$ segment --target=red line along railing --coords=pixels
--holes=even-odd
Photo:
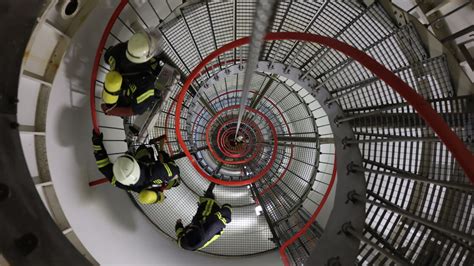
[[[418,113],[423,119],[433,130],[450,151],[471,181],[474,183],[474,156],[466,147],[460,139],[443,119],[431,106],[425,99],[401,79],[384,66],[360,50],[338,40],[328,37],[306,33],[294,32],[277,32],[275,33],[268,33],[266,37],[266,41],[281,40],[289,40],[318,43],[336,50],[355,60],[377,76],[386,83],[408,102]],[[180,130],[182,105],[185,95],[193,81],[198,77],[206,65],[214,59],[225,52],[246,44],[250,43],[250,37],[245,37],[229,43],[212,52],[198,65],[194,69],[190,74],[184,84],[178,96],[175,119],[176,133],[179,145],[190,161],[199,173],[212,182],[217,181],[202,170],[187,148]]]
[[[266,41],[277,40],[290,40],[312,42],[318,43],[329,47],[338,51],[355,60],[372,72],[396,91],[411,105],[434,131],[450,151],[471,181],[474,183],[474,156],[440,116],[423,97],[418,94],[408,85],[389,70],[372,58],[363,52],[351,46],[337,40],[328,37],[304,33],[292,32],[279,32],[277,33],[269,33],[266,37]],[[221,54],[235,48],[249,43],[250,39],[248,36],[234,41],[223,46],[210,54],[191,72],[183,86],[178,96],[175,118],[176,133],[179,145],[196,169],[200,168],[187,148],[180,131],[180,116],[185,95],[194,79],[198,77],[204,67],[211,61]],[[91,75],[90,92],[90,103],[91,115],[93,127],[96,132],[100,132],[99,125],[96,114],[95,97],[96,80],[100,61],[105,44],[113,26],[118,17],[128,2],[127,0],[121,0],[119,4],[114,11],[105,28],[98,46]],[[314,221],[323,207],[334,183],[336,172],[336,168],[334,165],[333,174],[326,192],[320,204],[303,228],[281,246],[280,253],[285,264],[289,266],[289,262],[285,252],[286,248],[304,234]],[[106,181],[97,180],[89,183],[94,185],[106,182]]]
[[[121,13],[127,4],[129,0],[121,0],[117,7],[115,9],[107,23],[105,28],[103,32],[96,51],[94,62],[92,69],[90,84],[90,106],[93,129],[96,133],[100,133],[99,123],[98,123],[96,110],[95,97],[96,81],[99,68],[100,61],[108,38],[111,32],[113,26]],[[89,182],[89,186],[94,186],[109,182],[105,177],[100,179]]]
[[[276,33],[268,33],[266,37],[266,41],[281,40],[289,40],[318,43],[336,50],[342,53],[358,62],[377,76],[386,83],[408,102],[434,131],[451,152],[453,156],[466,173],[470,180],[474,183],[474,157],[464,144],[437,112],[431,106],[427,101],[406,83],[388,69],[363,52],[347,44],[332,38],[313,34],[294,32],[278,32]],[[199,65],[195,67],[185,82],[178,96],[175,117],[175,129],[179,145],[190,161],[199,173],[210,181],[219,183],[219,180],[217,180],[203,171],[193,157],[187,148],[180,130],[180,118],[182,109],[182,105],[186,93],[193,81],[199,76],[206,65],[220,55],[228,51],[249,43],[251,38],[245,37],[226,44],[208,55]],[[280,253],[285,264],[289,266],[289,262],[285,252],[286,248],[307,231],[318,215],[325,203],[333,185],[336,174],[336,168],[334,168],[332,177],[328,188],[321,203],[313,214],[303,228],[281,246]]]
[[[91,75],[90,88],[90,101],[91,117],[93,125],[93,129],[94,129],[96,133],[100,133],[99,124],[97,120],[96,108],[95,101],[95,94],[96,82],[100,61],[107,40],[109,36],[113,26],[115,22],[128,2],[128,0],[121,0],[119,4],[114,11],[106,25],[101,37],[96,53],[93,66]]]

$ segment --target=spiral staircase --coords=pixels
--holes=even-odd
[[[92,70],[90,100],[93,126],[104,133],[106,146],[112,159],[138,147],[142,143],[124,133],[134,118],[124,120],[107,117],[98,108],[104,77],[109,70],[101,56],[104,48],[127,40],[136,30],[137,23],[145,28],[159,30],[164,37],[164,53],[168,62],[179,70],[182,79],[171,88],[169,98],[162,106],[156,123],[145,141],[166,134],[166,148],[181,169],[182,185],[167,192],[163,204],[143,205],[138,202],[136,192],[128,194],[135,207],[162,233],[174,242],[174,223],[180,218],[189,223],[197,207],[196,203],[211,181],[217,184],[215,191],[217,202],[233,205],[233,218],[220,239],[200,252],[202,256],[209,255],[240,258],[278,251],[285,265],[413,264],[418,265],[472,265],[474,261],[473,139],[472,83],[462,83],[465,77],[454,80],[452,56],[443,52],[436,53],[426,44],[425,29],[402,14],[395,16],[391,4],[385,1],[278,1],[271,10],[271,20],[266,41],[259,52],[251,49],[255,41],[256,9],[265,11],[263,4],[252,1],[187,1],[174,8],[166,1],[169,12],[163,17],[159,1],[123,1],[117,3],[99,42]],[[242,119],[238,119],[242,100],[245,104]],[[102,183],[90,179],[91,190]]]

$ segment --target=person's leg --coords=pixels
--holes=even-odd
[[[193,217],[192,222],[193,224],[197,224],[204,216],[204,214],[208,204],[208,202],[207,200],[201,201],[201,199],[195,216]]]
[[[215,212],[216,206],[218,209],[218,207],[215,201],[215,197],[213,193],[212,192],[216,184],[212,183],[211,183],[205,193],[204,196],[199,198],[199,205],[197,213],[193,218],[193,223],[199,221],[205,217],[209,216],[210,214]]]

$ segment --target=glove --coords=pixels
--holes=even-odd
[[[93,128],[93,132],[92,141],[94,145],[101,145],[103,141],[103,133],[99,133],[99,135]]]
[[[183,220],[179,219],[176,221],[175,230],[176,232],[179,228],[183,228],[184,227],[182,223],[182,221]]]
[[[181,181],[182,180],[178,177],[177,179],[173,180],[174,181],[172,185],[172,187],[176,187],[180,185]]]

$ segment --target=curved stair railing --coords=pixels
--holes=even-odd
[[[274,224],[267,195],[274,194],[282,189],[284,182],[270,187],[271,193],[256,183],[250,188],[255,203],[261,203],[266,220],[270,225],[272,235],[285,263],[321,263],[384,262],[388,260],[399,264],[413,264],[426,262],[434,259],[448,263],[467,263],[473,259],[472,252],[472,183],[474,172],[470,123],[473,116],[465,111],[472,97],[457,97],[451,86],[443,57],[428,58],[410,25],[399,27],[394,26],[377,4],[366,7],[351,3],[333,3],[324,1],[312,3],[280,2],[272,30],[286,31],[292,27],[300,32],[281,32],[269,33],[257,72],[273,74],[290,80],[312,95],[326,113],[338,158],[337,181],[335,185],[335,165],[330,167],[320,201],[312,215],[305,208],[294,209],[284,222],[285,226]],[[159,127],[168,134],[170,152],[186,156],[195,169],[210,181],[221,182],[203,169],[204,165],[197,154],[208,153],[191,143],[186,118],[181,116],[183,107],[196,102],[195,97],[219,72],[244,67],[247,38],[238,39],[249,28],[242,21],[251,14],[252,7],[237,3],[207,3],[188,3],[178,10],[179,15],[159,26],[167,41],[165,52],[187,78],[181,90],[173,92],[172,100],[163,111],[164,118]],[[95,102],[95,88],[102,49],[114,24],[128,1],[121,1],[103,36],[91,82],[91,107]],[[334,183],[336,196],[329,224],[324,228],[313,222],[327,200]],[[348,20],[336,20],[329,26],[327,17],[339,12],[345,13]],[[297,10],[301,12],[302,26],[290,21]],[[316,138],[300,139],[292,135],[290,141],[301,143],[314,142]],[[315,31],[316,27],[329,37],[307,33]],[[230,27],[234,35],[229,37],[221,32]],[[212,29],[204,34],[203,20]],[[223,22],[227,19],[235,21],[232,25]],[[140,18],[140,9],[132,8]],[[228,13],[230,18],[216,16]],[[317,12],[304,12],[303,7]],[[230,104],[221,102],[221,109]]]

